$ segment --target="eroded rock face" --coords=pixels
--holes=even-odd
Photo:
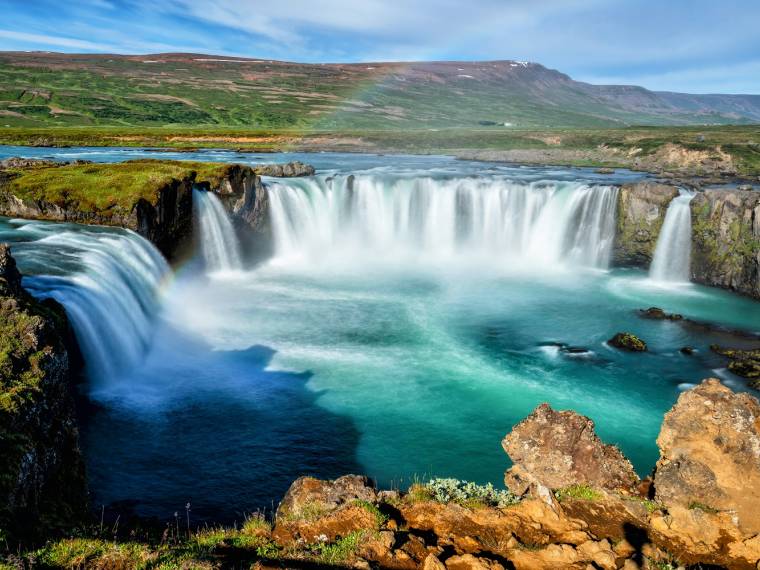
[[[657,240],[664,221],[668,205],[679,193],[677,187],[648,181],[622,185],[618,195],[618,214],[615,244],[613,252],[614,265],[621,266],[649,267],[655,250]]]
[[[593,421],[572,411],[555,411],[547,404],[542,404],[524,420],[517,424],[502,442],[502,446],[515,464],[506,474],[505,484],[514,492],[520,494],[526,491],[528,485],[535,481],[551,489],[557,489],[574,485],[587,485],[612,490],[631,490],[640,482],[631,464],[617,447],[605,444],[596,436]]]
[[[747,393],[735,393],[716,379],[708,379],[692,390],[682,393],[675,406],[666,414],[657,442],[662,456],[657,463],[654,484],[657,499],[665,504],[709,511],[726,511],[735,513],[739,527],[745,532],[760,533],[760,404],[757,399]]]
[[[696,282],[731,289],[760,299],[760,192],[732,190],[707,190],[696,195],[691,204],[692,218],[692,277]]]

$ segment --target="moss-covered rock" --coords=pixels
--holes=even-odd
[[[739,376],[752,380],[751,385],[756,388],[760,387],[760,348],[747,350],[728,348],[717,345],[710,345],[712,351],[729,359],[728,368],[731,372]]]
[[[647,343],[635,335],[628,332],[621,332],[616,334],[607,342],[612,346],[624,350],[635,352],[642,352],[647,351]]]
[[[21,277],[6,245],[0,245],[0,534],[13,539],[39,537],[70,525],[86,512],[86,489],[83,466],[78,447],[78,435],[70,376],[68,353],[64,343],[67,333],[66,313],[54,302],[37,302],[21,288]]]
[[[691,203],[693,244],[692,251],[692,272],[694,280],[704,284],[726,288],[760,299],[760,192],[732,190],[706,190],[695,197]]]
[[[614,263],[619,266],[649,267],[655,250],[657,239],[664,221],[668,205],[678,194],[678,189],[674,186],[660,184],[648,181],[622,185],[618,195],[618,210],[615,245],[613,252]]]

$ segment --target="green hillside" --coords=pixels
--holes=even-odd
[[[341,130],[472,128],[591,128],[633,125],[745,124],[760,122],[760,96],[699,96],[651,92],[639,87],[591,85],[577,82],[563,74],[533,63],[505,61],[489,62],[445,62],[390,64],[305,64],[185,54],[165,54],[145,56],[87,55],[0,52],[0,127],[94,126],[210,126],[253,129]]]

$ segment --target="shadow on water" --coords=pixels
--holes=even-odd
[[[185,506],[189,501],[194,524],[209,522],[229,524],[242,521],[247,513],[275,508],[292,482],[299,476],[310,475],[329,478],[360,471],[355,457],[359,435],[351,420],[325,410],[316,403],[319,393],[308,389],[305,384],[313,374],[266,370],[276,351],[264,346],[253,346],[243,350],[209,352],[205,356],[212,388],[180,369],[188,384],[198,381],[199,389],[190,388],[167,408],[156,410],[135,409],[110,400],[90,405],[82,432],[94,508],[99,513],[103,504],[111,514],[124,513],[167,520],[179,512],[184,520]],[[214,371],[222,369],[229,375],[214,379]],[[148,374],[157,378],[157,372],[148,370]]]

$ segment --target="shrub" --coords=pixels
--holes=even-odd
[[[491,483],[483,485],[451,478],[436,478],[429,481],[425,486],[433,499],[444,504],[452,502],[467,506],[486,506],[505,507],[516,504],[520,499],[507,490],[495,489]]]

